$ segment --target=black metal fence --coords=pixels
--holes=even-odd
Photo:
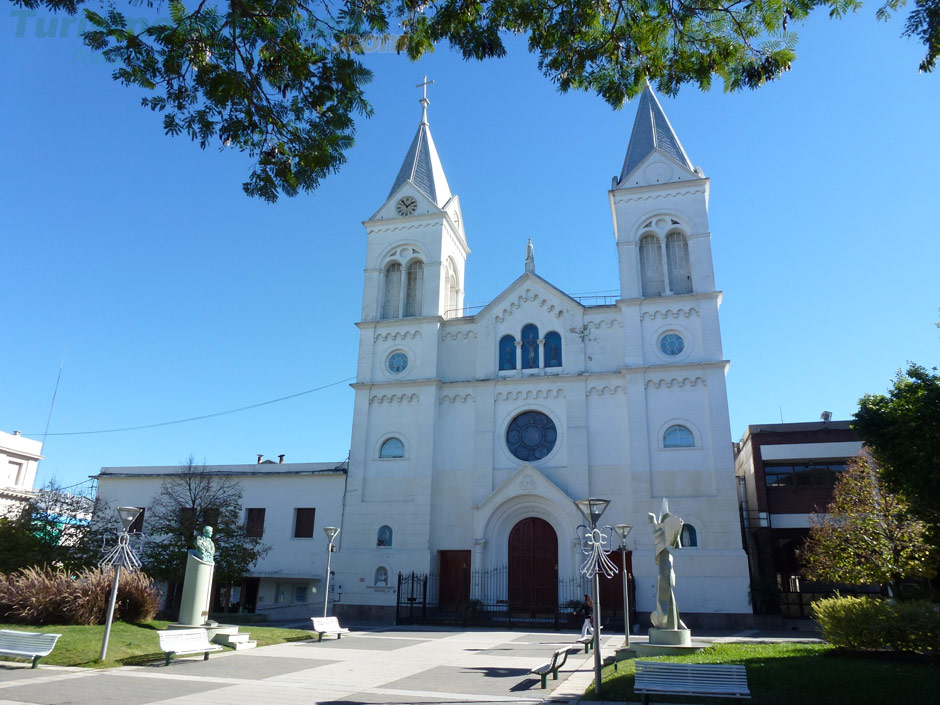
[[[445,586],[442,595],[440,574],[434,573],[398,573],[397,590],[396,624],[458,624],[464,626],[483,626],[563,628],[580,628],[584,617],[578,615],[584,595],[591,593],[591,581],[582,576],[557,580],[555,596],[550,600],[542,599],[536,604],[528,600],[510,599],[507,568],[503,566],[495,569],[469,571],[469,598],[452,598],[453,593],[466,594],[465,590],[454,591]],[[603,623],[622,624],[623,614],[621,599],[616,606],[601,604]],[[631,576],[629,584],[631,620],[635,620],[635,586]]]

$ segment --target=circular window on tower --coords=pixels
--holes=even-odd
[[[662,353],[668,356],[676,356],[682,353],[685,348],[685,343],[682,337],[676,333],[667,333],[660,338],[659,344],[659,348]]]
[[[539,460],[547,456],[554,448],[557,438],[557,431],[554,423],[548,416],[543,413],[535,411],[528,411],[516,416],[508,426],[506,438],[507,446],[512,454],[521,461],[532,461]]]
[[[396,351],[389,356],[386,363],[389,371],[393,374],[400,374],[407,368],[409,360],[407,354],[401,351]]]

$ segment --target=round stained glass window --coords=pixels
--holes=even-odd
[[[659,344],[660,349],[665,355],[674,356],[681,354],[684,349],[684,341],[682,337],[675,333],[668,333],[661,338]]]
[[[557,430],[552,420],[545,414],[535,411],[529,411],[521,414],[514,418],[507,429],[506,442],[511,453],[517,458],[523,461],[530,461],[539,460],[547,456],[553,449],[557,439]]]
[[[399,351],[394,353],[388,358],[387,365],[388,370],[394,374],[398,374],[404,371],[408,365],[408,356],[403,352]]]

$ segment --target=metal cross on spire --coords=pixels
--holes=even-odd
[[[429,80],[426,74],[422,83],[415,86],[423,88],[423,96],[420,100],[422,107],[422,124],[428,124],[427,115],[427,108],[429,104],[429,101],[427,97],[427,87],[435,82],[433,80]]]

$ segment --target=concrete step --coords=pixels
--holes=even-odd
[[[253,640],[248,640],[246,641],[241,641],[233,642],[228,645],[232,646],[236,650],[242,650],[255,648],[257,645],[257,641]]]
[[[234,634],[225,633],[221,634],[217,634],[213,640],[216,643],[230,646],[239,643],[243,643],[250,640],[250,634],[246,633],[236,633]]]

